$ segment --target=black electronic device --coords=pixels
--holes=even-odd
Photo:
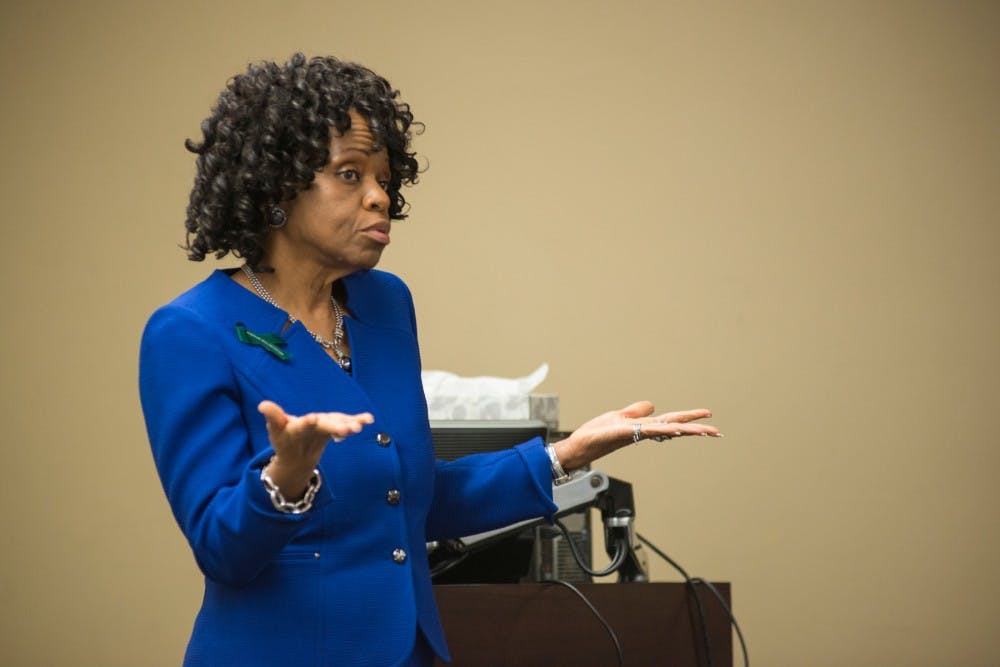
[[[435,583],[509,583],[536,582],[556,578],[576,582],[589,582],[592,578],[577,566],[562,535],[540,521],[528,521],[518,527],[510,527],[475,537],[467,541],[458,540],[430,545],[432,571],[438,565],[442,566],[434,578]],[[436,458],[449,461],[472,454],[504,450],[538,437],[545,442],[565,435],[551,431],[546,423],[539,420],[431,420],[431,428]],[[579,548],[589,555],[591,547],[590,512],[588,507],[564,514],[564,520]]]
[[[545,422],[538,420],[431,420],[430,424],[436,459],[449,461],[471,454],[504,450],[538,437],[547,442],[549,435],[549,429]]]

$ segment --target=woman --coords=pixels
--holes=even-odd
[[[651,416],[653,407],[645,401],[591,420],[567,439],[547,447],[538,439],[506,451],[442,463],[433,460],[411,297],[400,278],[373,269],[390,240],[391,221],[405,218],[402,186],[416,182],[418,166],[410,149],[412,114],[385,79],[358,65],[297,54],[287,64],[263,63],[232,79],[203,127],[204,141],[186,144],[199,157],[187,218],[187,252],[192,260],[231,253],[246,260],[241,270],[217,272],[152,315],[144,333],[140,356],[140,393],[155,461],[171,507],[206,578],[205,596],[184,660],[190,665],[427,665],[448,655],[432,592],[425,542],[475,533],[531,517],[552,515],[552,482],[614,449],[644,438],[719,434],[714,427],[692,423],[710,414],[706,409]]]

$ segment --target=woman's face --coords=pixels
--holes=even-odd
[[[342,135],[331,129],[329,162],[316,176],[310,187],[285,204],[288,220],[285,226],[271,233],[296,261],[317,261],[325,268],[332,268],[349,273],[374,267],[390,241],[389,196],[386,191],[391,175],[386,149],[375,150],[375,137],[363,117],[351,110],[351,127]]]

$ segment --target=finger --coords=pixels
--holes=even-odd
[[[676,411],[664,413],[655,417],[656,421],[679,423],[684,423],[701,419],[712,417],[712,412],[707,409],[691,409],[693,410]]]
[[[647,417],[653,413],[655,409],[652,403],[648,401],[639,401],[619,410],[619,414],[623,417],[629,419],[635,419]]]
[[[369,413],[362,413],[355,415],[349,415],[341,413],[317,413],[316,428],[336,438],[342,438],[348,435],[361,432],[364,425],[373,423],[375,418]]]
[[[282,431],[287,426],[290,416],[276,403],[269,400],[263,400],[258,405],[258,411],[264,416],[269,433],[273,431],[278,432]]]
[[[721,433],[717,427],[706,424],[684,423],[657,423],[645,424],[642,431],[645,438],[653,438],[660,437],[671,438],[687,436],[703,436],[722,437]]]

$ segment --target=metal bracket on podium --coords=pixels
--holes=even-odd
[[[603,472],[592,470],[579,470],[572,473],[568,481],[553,488],[553,501],[557,506],[556,517],[584,508],[593,506],[599,496],[609,488],[609,477]],[[494,530],[463,537],[458,540],[465,549],[473,547],[545,521],[544,517],[537,517]]]

